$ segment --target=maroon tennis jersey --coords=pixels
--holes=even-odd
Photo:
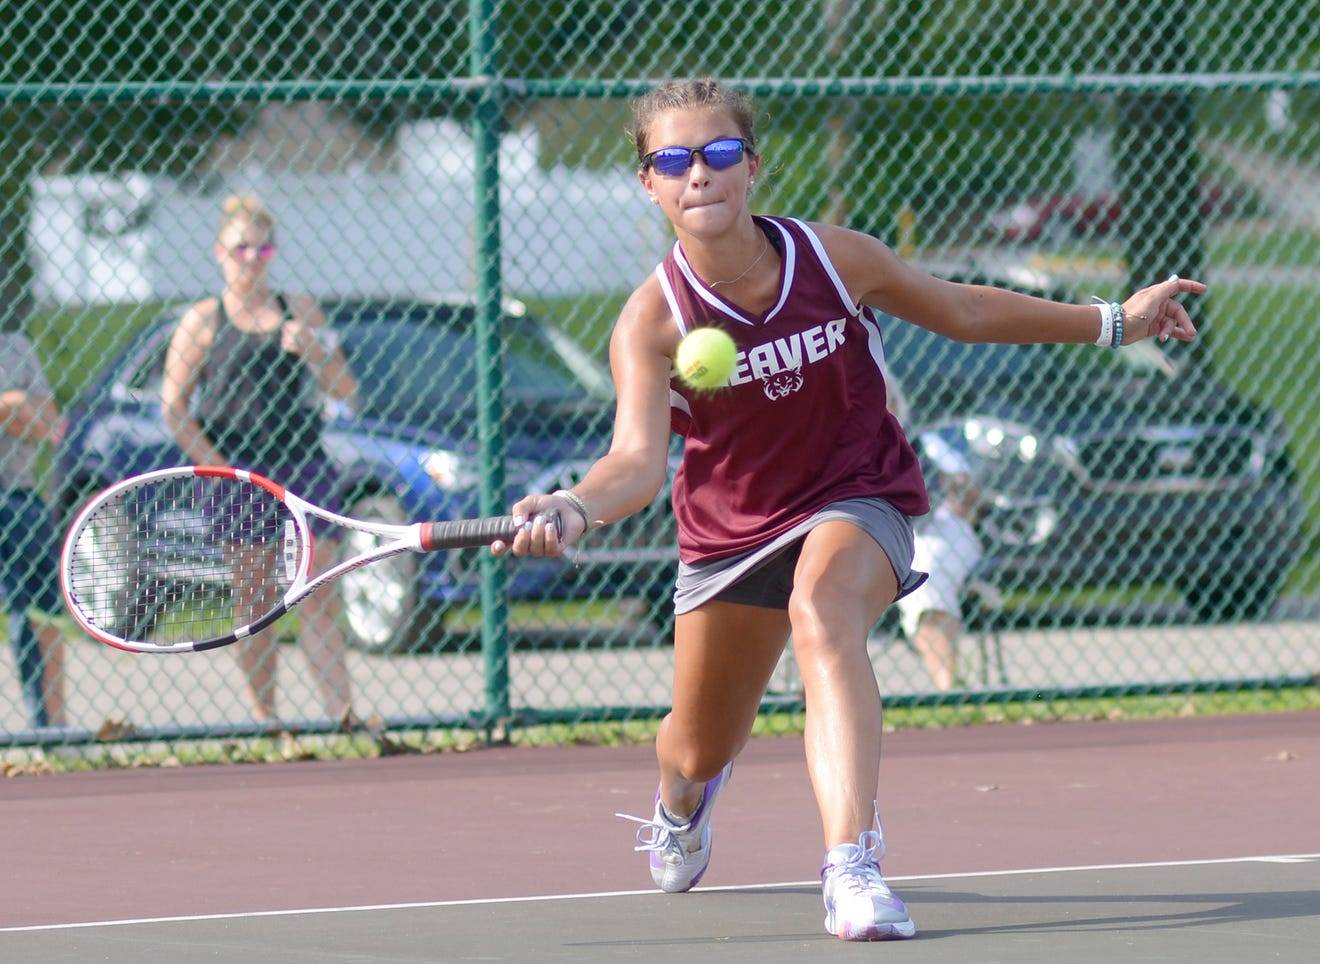
[[[779,297],[765,314],[754,315],[725,300],[694,274],[678,243],[655,271],[681,333],[702,327],[717,327],[731,335],[738,350],[735,370],[726,387],[709,393],[692,390],[675,377],[671,381],[671,425],[685,439],[684,454],[672,488],[681,560],[689,565],[753,550],[834,501],[860,497],[882,497],[908,516],[925,514],[930,506],[917,458],[895,417],[887,409],[884,350],[879,325],[870,309],[853,303],[817,234],[800,219],[754,218],[778,248],[782,259]]]

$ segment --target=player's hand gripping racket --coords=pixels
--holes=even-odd
[[[317,507],[262,476],[233,468],[196,466],[154,471],[122,481],[96,496],[76,517],[64,541],[60,573],[65,602],[78,624],[97,640],[124,650],[147,653],[171,653],[214,649],[261,631],[317,589],[349,571],[407,551],[425,552],[486,546],[497,540],[511,542],[518,529],[512,516],[398,525],[355,520]],[[315,575],[310,572],[313,554],[309,516],[381,537],[381,544]],[[561,533],[557,514],[549,522]]]

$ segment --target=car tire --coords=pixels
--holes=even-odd
[[[362,652],[379,655],[412,652],[429,638],[431,627],[439,625],[442,615],[435,607],[422,602],[419,590],[420,557],[417,553],[405,552],[343,574],[336,582],[342,609],[342,623],[349,644]],[[365,492],[349,503],[345,515],[365,521],[405,524],[409,521],[400,501],[387,493]],[[377,538],[369,534],[347,530],[340,537],[340,556],[347,559],[377,545]]]
[[[1215,575],[1201,573],[1187,576],[1183,591],[1184,598],[1199,622],[1214,623],[1259,620],[1269,617],[1283,589],[1287,574],[1286,566],[1272,565]]]

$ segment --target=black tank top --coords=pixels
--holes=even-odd
[[[322,425],[321,413],[308,405],[311,372],[300,357],[281,348],[281,334],[285,323],[294,318],[286,298],[280,293],[276,297],[283,315],[280,326],[268,333],[248,333],[232,325],[221,297],[218,303],[219,321],[213,342],[204,360],[199,379],[196,414],[205,434],[231,465],[270,473],[323,458],[320,441]]]

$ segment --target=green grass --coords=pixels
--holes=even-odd
[[[1291,267],[1315,269],[1320,263],[1320,231],[1309,231],[1302,229],[1254,228],[1237,224],[1211,232],[1207,245],[1206,260],[1211,266],[1254,267]]]
[[[27,326],[59,404],[65,405],[144,327],[157,317],[165,306],[160,303],[144,303],[139,305],[92,305],[41,309],[34,313]]]
[[[1315,269],[1320,263],[1320,231],[1282,228],[1270,225],[1233,221],[1211,228],[1206,234],[1205,261],[1207,265],[1233,268],[1278,267]],[[1053,239],[1022,246],[1023,257],[1038,256],[1048,261],[1073,261],[1080,265],[1090,265],[1099,270],[1123,271],[1123,250],[1119,239],[1112,237],[1057,240]]]
[[[603,361],[608,358],[608,343],[613,326],[629,295],[623,292],[551,298],[537,297],[533,295],[519,295],[531,315],[557,324]]]
[[[117,743],[51,750],[13,750],[0,752],[0,777],[102,769],[289,762],[306,760],[359,759],[410,754],[477,751],[486,745],[483,736],[463,729],[396,733],[360,733],[325,736],[281,736],[243,740],[214,740],[172,744]],[[1088,720],[1146,720],[1320,710],[1320,687],[1166,696],[1135,696],[1099,699],[1044,700],[1004,704],[974,704],[891,709],[885,712],[885,732],[997,724],[1039,725]],[[559,724],[521,728],[511,733],[510,742],[518,746],[613,746],[651,743],[657,735],[658,719],[603,723]],[[760,714],[753,726],[754,737],[801,736],[806,716],[799,714]]]
[[[1320,432],[1317,428],[1316,360],[1320,355],[1320,328],[1316,321],[1317,287],[1256,284],[1222,284],[1211,293],[1211,340],[1216,374],[1231,387],[1251,399],[1275,409],[1283,419],[1291,432],[1290,451],[1296,466],[1306,517],[1306,546],[1293,573],[1290,587],[1293,592],[1314,596],[1320,589]]]

